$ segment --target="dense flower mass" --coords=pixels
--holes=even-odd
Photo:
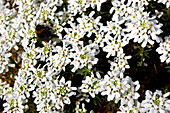
[[[119,104],[119,108],[118,113],[146,113],[166,113],[170,112],[170,101],[168,97],[170,93],[168,92],[164,94],[161,90],[156,90],[153,94],[149,89],[145,93],[145,100],[139,101],[140,95],[138,91],[140,90],[140,82],[136,81],[134,82],[130,76],[125,76],[126,70],[130,68],[128,61],[132,56],[126,53],[124,48],[132,41],[139,44],[142,49],[157,43],[160,45],[156,50],[161,55],[160,58],[161,62],[170,63],[170,36],[163,37],[163,40],[159,35],[163,32],[160,27],[164,26],[157,19],[163,15],[157,11],[156,15],[150,15],[151,12],[147,12],[145,8],[149,5],[150,0],[112,0],[108,11],[105,13],[102,8],[109,0],[10,0],[12,1],[0,0],[0,74],[4,76],[9,72],[11,77],[14,77],[14,82],[12,85],[9,83],[0,79],[0,98],[4,100],[4,112],[13,113],[19,113],[26,112],[30,109],[29,102],[30,98],[32,98],[38,112],[43,113],[58,113],[65,112],[65,107],[71,104],[75,104],[72,112],[82,113],[88,112],[93,113],[93,109],[88,111],[86,107],[86,103],[90,103],[92,99],[96,99],[97,95],[103,96],[109,102],[113,101],[115,104]],[[96,69],[101,65],[100,62],[104,62],[100,56],[103,53],[106,60],[106,65],[110,65],[103,68],[108,68],[106,73]],[[159,0],[156,2],[165,4],[168,9],[170,5],[170,0]],[[101,16],[105,15],[110,15],[110,19],[106,20]],[[17,73],[12,73],[11,69],[17,67]],[[140,52],[140,56],[144,57],[143,52]],[[13,54],[18,54],[16,59]],[[71,98],[76,98],[75,100]]]

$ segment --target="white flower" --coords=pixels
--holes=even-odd
[[[145,100],[142,101],[141,106],[143,106],[146,112],[147,111],[151,113],[160,113],[158,112],[163,113],[165,113],[169,111],[170,111],[169,107],[170,105],[169,101],[166,97],[170,95],[170,93],[162,94],[162,92],[158,90],[156,90],[153,94],[151,91],[147,90],[145,94],[146,95]]]
[[[105,57],[108,58],[111,56],[115,56],[119,57],[123,52],[123,49],[121,43],[124,43],[122,41],[124,40],[117,40],[113,38],[110,42],[109,39],[106,43],[108,44],[103,48],[103,51],[108,52],[107,56]],[[109,37],[111,38],[110,35]]]
[[[15,66],[15,64],[11,64],[10,61],[10,57],[13,55],[10,53],[8,53],[5,49],[0,47],[0,66],[1,64],[0,69],[0,73],[3,73],[8,71],[8,66],[13,67]]]
[[[107,95],[107,100],[110,101],[114,99],[115,103],[118,103],[119,100],[121,100],[121,96],[125,94],[125,92],[131,87],[129,86],[131,85],[127,84],[127,80],[129,79],[125,78],[119,78],[113,75],[115,74],[111,72],[108,72],[108,75],[106,75],[105,74],[104,79],[101,80],[100,84],[101,84],[103,88],[102,87],[101,95]]]
[[[99,31],[99,27],[97,27],[103,25],[99,22],[101,18],[101,16],[98,16],[95,20],[92,16],[96,13],[93,11],[88,15],[90,16],[86,16],[83,14],[81,18],[77,18],[77,20],[79,23],[80,28],[84,30],[84,31],[88,33],[87,36],[88,37],[89,37],[93,34],[91,33],[95,33],[98,29]]]
[[[87,93],[89,93],[90,94],[93,99],[97,93],[98,94],[102,89],[101,88],[100,82],[100,78],[99,78],[94,77],[94,75],[95,74],[91,73],[91,76],[86,76],[86,79],[82,81],[82,84],[79,88],[82,92]],[[97,75],[99,77],[101,75],[98,75],[100,73],[96,73]]]
[[[139,91],[140,85],[138,81],[134,82],[133,83],[132,79],[129,77],[124,78],[127,80],[127,85],[128,83],[130,87],[128,87],[128,89],[125,94],[125,96],[124,94],[121,100],[121,105],[124,106],[122,105],[134,106],[135,102],[139,97],[140,96],[138,92],[137,93],[138,89]]]
[[[116,113],[120,113],[126,113],[124,112],[131,113],[137,113],[142,112],[143,113],[141,109],[141,105],[138,101],[134,103],[136,104],[134,106],[130,106],[126,105],[126,106],[121,105],[119,109],[121,110]]]
[[[64,77],[63,77],[59,80],[58,81],[58,77],[54,80],[52,79],[47,81],[47,79],[45,83],[42,82],[38,84],[40,85],[37,85],[38,89],[37,87],[36,89],[33,93],[33,97],[35,97],[34,103],[37,105],[37,110],[41,112],[42,108],[44,110],[52,110],[51,108],[53,107],[54,107],[58,110],[63,110],[65,104],[70,104],[71,102],[69,98],[69,97],[74,95],[77,94],[73,91],[78,89],[75,87],[71,87],[71,81],[68,81],[66,82]],[[48,109],[44,106],[52,106]]]
[[[125,56],[124,52],[123,54],[120,54],[120,56],[115,58],[115,60],[113,61],[109,61],[111,60],[107,61],[111,64],[110,69],[114,74],[114,76],[119,76],[123,77],[123,73],[126,71],[124,70],[130,68],[129,64],[128,66],[128,61],[126,61],[132,57],[130,56]]]
[[[162,54],[160,57],[161,62],[165,62],[164,61],[168,63],[170,62],[170,52],[169,54],[170,48],[170,36],[166,36],[165,39],[165,41],[160,43],[159,46],[156,50],[159,54]]]

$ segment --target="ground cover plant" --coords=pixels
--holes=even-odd
[[[170,0],[1,0],[0,3],[0,100],[0,112],[9,113],[75,113],[157,113],[170,113],[170,65],[170,26]]]

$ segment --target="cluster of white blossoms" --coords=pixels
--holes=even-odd
[[[147,90],[145,100],[144,100],[141,102],[137,101],[140,96],[138,92],[137,91],[139,90],[140,86],[139,81],[137,81],[133,82],[131,78],[127,76],[127,77],[123,78],[125,77],[115,76],[115,75],[113,71],[109,71],[108,74],[105,75],[102,79],[99,73],[96,73],[96,78],[92,72],[92,75],[91,76],[87,76],[85,80],[82,81],[82,85],[79,88],[80,91],[88,94],[93,98],[99,93],[104,96],[105,94],[107,97],[107,101],[113,101],[116,103],[120,102],[120,111],[117,112],[120,113],[136,113],[140,112],[143,113],[147,112],[152,113],[167,113],[170,109],[169,110],[170,104],[168,98],[167,98],[170,94],[169,92],[165,94],[161,94],[163,93],[159,90],[156,90],[153,94],[151,91]],[[90,101],[86,98],[90,98],[85,94],[78,94],[82,96],[82,98],[77,102],[76,111],[81,111],[85,112],[87,110],[83,107],[85,106],[83,102],[82,104],[82,110],[80,107],[79,109],[80,103],[81,102],[85,101],[88,102]]]
[[[6,0],[1,0],[0,5],[0,74],[4,74],[9,71],[9,67],[15,67],[14,62],[19,63],[21,60],[21,66],[15,76],[14,86],[10,86],[8,83],[4,82],[0,79],[0,98],[6,101],[3,105],[4,109],[3,112],[16,113],[26,112],[29,108],[28,104],[28,98],[33,98],[38,112],[42,113],[46,112],[51,113],[64,112],[64,108],[66,104],[72,104],[70,97],[75,96],[80,99],[76,102],[75,113],[82,113],[87,112],[84,100],[88,103],[91,98],[95,98],[96,95],[100,94],[103,96],[107,96],[107,101],[113,101],[116,103],[120,102],[120,113],[130,112],[135,113],[140,112],[159,113],[165,113],[170,111],[170,100],[167,98],[170,94],[170,93],[163,94],[160,90],[156,90],[153,94],[150,90],[146,91],[146,99],[139,103],[138,99],[140,96],[138,92],[140,85],[138,81],[134,81],[128,76],[124,77],[125,70],[129,68],[128,60],[131,56],[126,56],[123,48],[128,44],[130,40],[141,44],[142,47],[146,47],[149,44],[160,43],[160,47],[156,51],[161,54],[160,61],[170,63],[170,36],[165,37],[164,43],[158,35],[162,33],[161,27],[164,26],[156,20],[156,15],[151,17],[149,12],[145,12],[144,5],[149,5],[148,0],[112,0],[111,8],[108,14],[112,16],[111,20],[105,22],[107,23],[105,24],[101,22],[102,16],[95,16],[98,14],[95,11],[96,7],[98,12],[102,11],[101,6],[108,0],[23,0],[12,0],[9,2],[5,3]],[[89,71],[90,75],[86,76],[80,87],[74,87],[71,80],[67,80],[64,76],[60,75],[62,71],[66,71],[66,66],[71,65],[72,67],[71,72],[74,73],[80,69],[86,67],[90,70],[96,65],[98,65],[99,58],[95,57],[101,52],[101,50],[107,53],[106,58],[115,57],[111,60],[107,60],[110,64],[110,70],[102,76],[97,72]],[[36,32],[36,28],[38,25],[49,26],[53,33],[60,41],[64,45],[60,46],[55,40],[41,41],[42,46],[38,46],[39,40]],[[12,50],[14,50],[19,53],[19,58],[11,62]],[[157,2],[166,4],[167,9],[170,5],[170,0],[160,0]],[[95,9],[88,14],[84,12],[89,8]],[[21,45],[22,47],[22,51],[17,51]]]
[[[170,63],[170,36],[166,36],[165,39],[164,43],[163,40],[160,44],[160,45],[156,50],[159,54],[163,54],[160,56],[161,62],[167,61],[166,62],[166,63]]]

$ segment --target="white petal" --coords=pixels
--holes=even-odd
[[[95,11],[91,11],[91,14],[90,12],[89,17],[92,17],[95,13]]]

